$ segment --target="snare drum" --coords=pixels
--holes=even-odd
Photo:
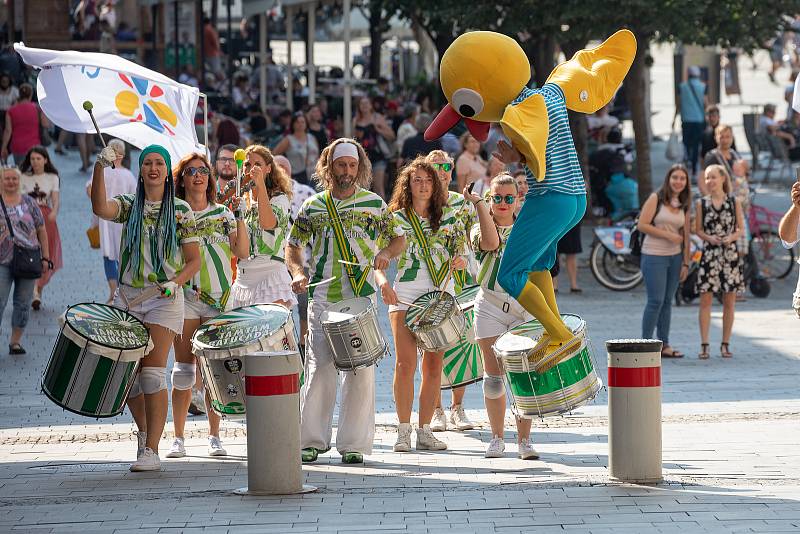
[[[259,304],[237,308],[219,315],[201,325],[192,338],[193,351],[197,358],[203,381],[211,399],[212,409],[220,415],[231,416],[240,416],[246,413],[244,381],[244,355],[261,351],[269,352],[298,349],[291,312],[284,306],[277,304]]]
[[[438,290],[425,293],[413,301],[416,306],[407,309],[405,323],[416,339],[420,348],[425,351],[434,352],[446,351],[458,345],[466,331],[466,318],[454,296],[447,292]]]
[[[579,350],[569,357],[559,362],[555,367],[541,374],[534,371],[534,365],[527,357],[544,331],[542,325],[536,320],[530,321],[513,328],[498,338],[493,347],[495,353],[502,363],[508,388],[518,415],[529,418],[556,415],[568,412],[591,401],[601,389],[602,382],[595,372],[593,360],[586,338],[586,323],[578,315],[562,314],[562,319],[568,328],[580,337],[581,343]]]
[[[475,339],[474,328],[474,307],[475,299],[481,287],[476,285],[466,288],[456,296],[459,307],[464,314],[466,323],[466,331],[456,346],[446,351],[444,355],[443,362],[441,389],[452,389],[473,383],[483,379],[484,369],[483,359],[480,348]]]
[[[341,301],[331,305],[321,314],[320,318],[325,336],[332,351],[335,367],[340,370],[350,371],[374,365],[387,354],[388,346],[378,324],[376,309],[371,300],[365,297],[359,297]]]
[[[69,307],[60,319],[62,326],[43,376],[41,387],[47,397],[62,408],[81,415],[98,418],[115,416],[123,411],[126,399],[141,360],[153,347],[149,334],[143,323],[125,311],[105,304],[83,303]]]

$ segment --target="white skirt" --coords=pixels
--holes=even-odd
[[[291,279],[285,264],[265,256],[256,256],[246,260],[239,260],[237,268],[237,277],[232,287],[226,309],[231,309],[244,306],[282,301],[286,302],[290,308],[297,304],[297,297],[291,289]]]

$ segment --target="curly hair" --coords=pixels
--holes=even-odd
[[[267,148],[262,145],[250,145],[245,150],[245,157],[251,154],[255,154],[261,157],[267,165],[271,166],[271,171],[264,178],[268,194],[270,199],[278,193],[284,193],[290,200],[293,195],[293,187],[291,179],[274,161],[273,153]]]
[[[206,192],[206,197],[209,203],[216,203],[216,180],[214,176],[213,169],[207,157],[203,154],[194,152],[182,157],[173,171],[173,176],[175,180],[176,193],[175,197],[186,201],[186,193],[183,175],[190,162],[195,160],[199,160],[210,170]]]
[[[316,165],[315,179],[317,183],[327,190],[331,189],[333,185],[333,156],[336,146],[343,143],[349,143],[355,145],[359,156],[359,163],[356,178],[357,185],[365,189],[369,189],[372,182],[372,170],[371,163],[365,151],[359,142],[351,138],[339,138],[328,145],[322,152]]]
[[[432,231],[437,232],[440,226],[444,207],[447,202],[443,194],[442,185],[434,168],[426,160],[424,156],[418,156],[399,171],[388,208],[390,212],[413,209],[412,199],[411,182],[417,170],[423,170],[432,180],[433,193],[429,202],[429,218]]]

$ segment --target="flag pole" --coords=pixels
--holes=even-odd
[[[208,124],[208,104],[207,95],[202,92],[198,94],[203,98],[204,102],[203,110],[204,114],[204,142],[207,152],[210,158],[211,153],[208,145],[209,141]]]

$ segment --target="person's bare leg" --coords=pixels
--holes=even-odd
[[[504,436],[504,422],[506,406],[506,396],[492,399],[488,398],[484,395],[484,400],[490,424],[492,435],[502,437]],[[493,351],[492,346],[498,337],[492,337],[478,340],[479,346],[484,357],[484,362],[485,374],[493,376],[501,376],[502,372]]]
[[[173,344],[176,363],[186,363],[195,365],[197,368],[196,359],[192,351],[192,346],[191,339],[194,332],[201,323],[201,319],[185,319],[183,327],[183,335],[174,339]],[[192,388],[183,390],[175,388],[173,383],[172,394],[172,407],[173,423],[176,437],[184,438],[185,425],[192,396]]]
[[[169,400],[168,390],[164,389],[152,394],[143,394],[146,413],[146,425],[148,429],[146,446],[157,453],[162,433],[167,419]],[[169,352],[175,333],[162,326],[154,324],[146,324],[154,344],[153,350],[142,359],[142,367],[150,367],[165,368]]]
[[[723,296],[723,320],[722,343],[729,343],[732,331],[734,321],[736,298],[736,292],[726,292]]]
[[[419,418],[418,423],[420,428],[430,424],[434,410],[435,400],[440,390],[443,361],[443,353],[424,352],[422,360],[421,373],[422,377],[419,398]]]
[[[579,289],[577,281],[577,254],[566,254],[566,266],[568,274],[570,281],[570,285],[571,289]]]
[[[126,404],[130,412],[139,431],[140,432],[147,433],[147,425],[145,403],[144,395],[141,394],[135,397],[129,397],[126,402]]]
[[[405,311],[397,311],[390,314],[390,321],[394,337],[396,358],[393,386],[393,392],[399,423],[410,423],[410,419],[413,405],[414,393],[414,378],[417,362],[417,352],[416,341],[411,333],[405,325]]]

